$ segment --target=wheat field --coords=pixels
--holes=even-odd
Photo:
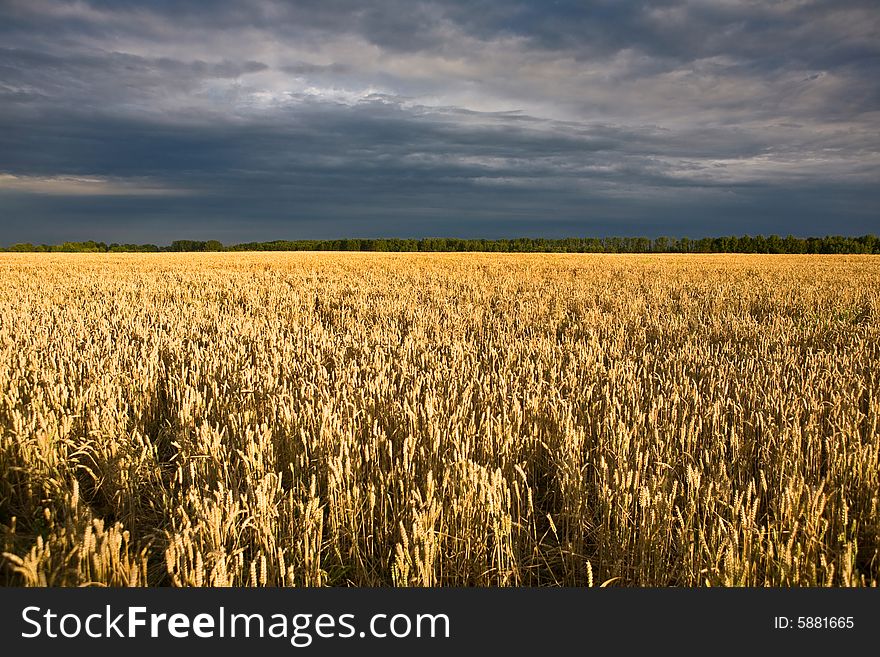
[[[880,260],[872,256],[586,255],[241,253],[227,254],[1,255],[0,260],[0,584],[31,586],[877,586],[880,572]]]

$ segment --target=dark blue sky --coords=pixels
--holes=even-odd
[[[479,237],[631,235],[808,234],[880,232],[880,5],[874,0],[511,1],[465,0],[299,1],[119,1],[3,0],[0,4],[0,244],[88,239],[163,243],[187,237],[228,242],[273,239],[397,236]]]

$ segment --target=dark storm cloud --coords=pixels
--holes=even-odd
[[[471,236],[768,232],[877,232],[880,161],[879,11],[873,3],[733,0],[639,3],[615,2],[317,2],[63,2],[56,0],[9,0],[0,10],[0,242],[99,238],[156,241],[207,235],[230,241],[270,238],[442,234]]]

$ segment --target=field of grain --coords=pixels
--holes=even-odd
[[[701,256],[696,255],[231,254],[2,255],[0,267],[0,583],[8,585],[345,586],[408,585],[877,586],[880,570],[880,259],[869,256]]]

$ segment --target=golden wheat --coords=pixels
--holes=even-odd
[[[339,254],[3,255],[0,259],[0,549],[4,554],[2,583],[30,585],[317,586],[324,585],[670,585],[877,586],[880,573],[880,260],[870,257]]]

